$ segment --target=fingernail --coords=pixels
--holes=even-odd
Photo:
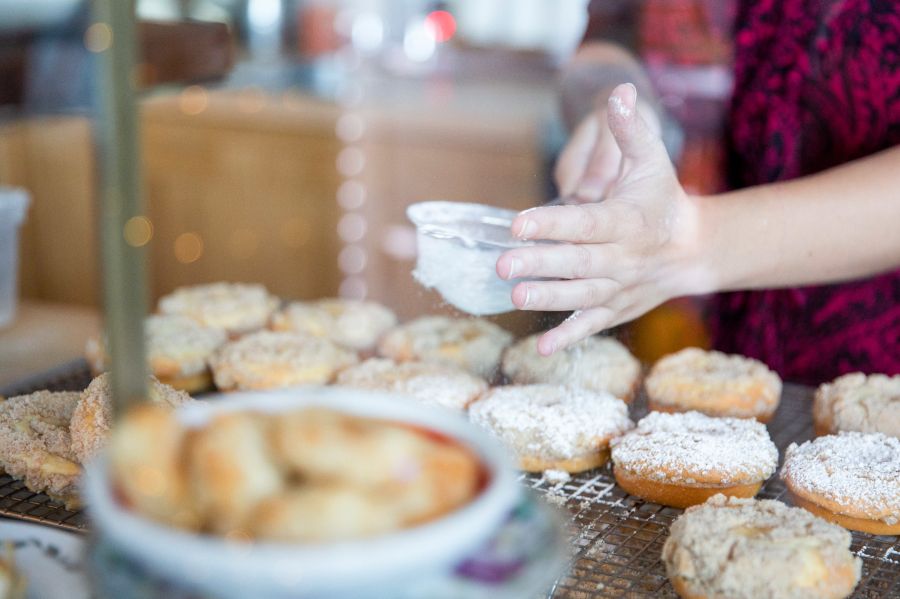
[[[531,301],[531,292],[530,287],[526,286],[525,289],[525,296],[524,298],[522,308],[526,308],[530,305]]]
[[[521,225],[519,230],[518,237],[524,240],[526,240],[536,234],[538,229],[537,225],[534,221],[526,219]]]
[[[628,105],[632,107],[635,105],[637,97],[637,90],[634,84],[629,82],[625,84],[628,87],[629,93],[626,99]]]
[[[517,258],[511,258],[509,261],[509,266],[506,278],[511,279],[515,278],[516,274],[521,271],[522,267],[522,262]]]

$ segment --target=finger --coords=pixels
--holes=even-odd
[[[595,202],[603,199],[618,176],[622,154],[605,122],[603,126],[605,130],[601,132],[583,171],[583,175],[573,195],[581,201],[588,202]]]
[[[618,249],[612,244],[560,244],[556,245],[540,245],[511,250],[503,254],[497,262],[496,271],[501,278],[506,280],[525,277],[542,277],[564,279],[605,278],[614,264],[618,267],[622,267],[618,254]]]
[[[637,99],[637,94],[635,86],[629,83],[617,86],[613,91],[608,101],[608,123],[616,142],[622,153],[623,157],[629,160],[639,161],[656,160],[662,159],[668,162],[668,156],[660,136],[654,133],[645,120],[636,109]]]
[[[593,116],[585,120],[568,142],[557,161],[554,172],[554,177],[561,196],[565,197],[573,195],[587,167],[596,143],[598,122],[597,118]]]
[[[635,205],[619,202],[605,202],[601,204],[544,207],[527,210],[521,213],[513,220],[511,231],[514,236],[524,240],[534,239],[564,241],[575,243],[605,243],[619,241],[634,234],[643,221],[643,216]]]
[[[595,307],[607,303],[621,288],[621,284],[611,279],[580,279],[582,280],[539,282],[524,282],[519,284],[513,289],[512,296],[513,303],[517,308],[525,310],[568,311]]]
[[[560,325],[543,334],[538,341],[538,350],[541,355],[548,356],[557,351],[561,350],[578,341],[608,328],[616,313],[612,309],[604,306],[575,312]]]

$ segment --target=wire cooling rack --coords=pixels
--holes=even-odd
[[[571,516],[568,524],[572,542],[571,567],[553,586],[547,597],[571,599],[602,598],[673,598],[677,596],[668,581],[660,557],[670,524],[683,510],[647,502],[626,493],[616,486],[609,466],[574,476],[563,484],[555,484],[538,475],[522,475],[521,482],[541,493],[549,502],[565,508]],[[862,577],[852,597],[858,599],[900,597],[900,538],[853,532],[852,550],[863,560]],[[59,503],[25,489],[22,483],[4,475],[0,477],[0,516],[27,520],[78,531],[86,530],[88,524],[82,513],[65,510]],[[807,388],[786,384],[780,407],[767,427],[782,456],[787,445],[812,438],[811,391]],[[92,379],[87,364],[81,359],[0,390],[0,395],[10,397],[43,389],[58,391],[84,389]],[[776,475],[764,485],[759,497],[780,500],[786,490]],[[645,401],[639,396],[631,410],[636,420],[646,413]]]
[[[666,577],[660,554],[671,524],[684,510],[649,503],[626,493],[616,486],[610,466],[580,474],[561,484],[555,484],[538,475],[522,475],[521,482],[543,493],[547,501],[564,507],[570,513],[569,530],[572,540],[571,568],[553,586],[547,597],[573,599],[610,597],[657,598],[678,598]],[[869,599],[900,597],[900,540],[896,537],[871,535],[853,532],[852,550],[864,561],[861,579],[852,597]],[[786,385],[780,406],[768,425],[769,431],[783,458],[784,449],[792,442],[802,442],[813,437],[811,414],[812,391],[805,387]],[[786,490],[776,474],[762,487],[759,498],[781,499]],[[638,419],[646,413],[645,403],[640,397],[633,408],[633,418]]]

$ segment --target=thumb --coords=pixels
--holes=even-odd
[[[660,137],[651,130],[647,123],[637,110],[637,91],[634,85],[629,83],[616,86],[608,101],[608,121],[610,129],[625,159],[640,162],[662,158],[668,162],[668,156]]]

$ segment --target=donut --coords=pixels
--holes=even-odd
[[[221,534],[242,536],[246,534],[248,522],[256,505],[265,498],[284,491],[285,483],[269,445],[268,430],[269,420],[260,415],[249,413],[229,413],[216,416],[205,426],[193,432],[188,448],[187,469],[193,503],[203,518],[205,528]]]
[[[414,320],[391,329],[378,343],[378,355],[400,362],[411,361],[425,361],[454,365],[490,381],[498,370],[502,352],[512,341],[512,334],[484,319],[474,318],[457,319],[441,316],[429,316]]]
[[[199,530],[201,523],[197,511],[192,503],[188,486],[188,474],[182,454],[187,433],[177,420],[171,410],[152,403],[143,403],[129,409],[125,416],[120,419],[110,436],[109,465],[117,492],[127,506],[156,521],[191,530]]]
[[[36,493],[43,493],[65,504],[68,510],[80,507],[78,484],[81,468],[78,458],[73,451],[69,423],[81,393],[40,391],[27,395],[12,397],[0,403],[0,466],[12,477],[23,481],[27,488]]]
[[[502,371],[514,384],[571,384],[595,391],[609,393],[629,403],[633,397],[639,382],[641,367],[639,361],[619,342],[611,337],[593,336],[546,357],[538,353],[537,346],[540,335],[532,335],[521,340],[507,349],[502,359]]]
[[[145,336],[147,359],[150,373],[161,382],[179,390],[194,393],[205,391],[211,388],[212,380],[207,363],[208,358],[227,341],[227,336],[224,330],[205,326],[188,317],[180,315],[150,315],[145,322]],[[93,375],[97,376],[108,369],[109,359],[105,344],[100,337],[90,337],[86,344],[86,357]]]
[[[292,302],[273,315],[270,326],[274,331],[293,331],[328,339],[342,346],[358,351],[372,351],[378,339],[388,330],[397,324],[395,313],[377,302],[331,298],[310,302]]]
[[[670,527],[670,535],[663,546],[662,557],[668,577],[679,596],[689,599],[727,598],[732,599],[844,599],[851,594],[860,578],[862,561],[850,551],[851,536],[847,531],[807,512],[773,500],[760,500],[730,497],[718,493],[702,504],[688,508]]]
[[[330,383],[340,370],[358,362],[356,353],[338,346],[330,341],[299,333],[285,332],[259,331],[227,343],[209,359],[216,387],[222,391],[245,390],[262,390],[304,385],[320,385]]]
[[[222,329],[233,337],[264,328],[279,304],[279,300],[270,294],[262,285],[221,282],[180,288],[158,300],[158,311],[163,314],[187,316],[205,326]]]
[[[81,463],[86,463],[106,444],[113,421],[113,402],[109,374],[103,374],[94,379],[82,394],[73,411],[70,423],[72,450]],[[148,401],[172,409],[194,400],[187,393],[173,389],[151,376],[148,382]]]
[[[557,470],[573,473],[600,467],[609,459],[609,440],[629,429],[633,424],[628,417],[627,404],[611,395],[581,388],[552,385],[512,385],[493,388],[470,406],[469,413],[471,421],[492,432],[516,453],[521,469],[530,472]]]
[[[799,445],[791,444],[787,449],[781,475],[794,504],[830,521],[850,529],[881,535],[900,535],[900,439],[879,433],[844,432],[837,435],[822,436]]]
[[[739,497],[754,497],[762,484],[777,468],[778,452],[764,425],[752,419],[712,418],[698,412],[672,413],[652,412],[640,421],[636,428],[612,441],[611,453],[616,481],[628,493],[659,504],[682,508],[702,503],[717,493]]]
[[[900,374],[890,377],[880,374],[866,375],[862,373],[852,373],[840,377],[832,382],[821,385],[816,392],[813,407],[814,427],[817,435],[825,435],[845,431],[868,432],[880,432],[887,435],[900,438]]]
[[[458,410],[462,410],[489,388],[486,381],[455,366],[437,363],[415,362],[404,362],[398,363],[390,359],[372,358],[339,373],[335,384],[343,386],[402,394],[413,398],[423,403]]]
[[[762,422],[769,422],[778,405],[782,386],[780,378],[759,361],[741,356],[693,348],[688,348],[662,358],[654,365],[645,381],[645,385],[650,409],[655,411],[674,412],[698,411],[711,416],[722,416],[744,418],[755,418]]]

